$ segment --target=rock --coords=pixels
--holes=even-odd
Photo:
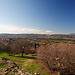
[[[4,74],[7,74],[8,72],[9,71],[5,71]]]
[[[25,75],[33,75],[28,72],[25,72]]]
[[[15,70],[20,69],[18,67],[14,67]]]
[[[5,68],[0,68],[0,75],[33,75],[28,72],[22,72],[22,69],[18,67],[20,66],[17,66],[17,64],[11,61],[7,61],[6,64],[7,67]],[[36,75],[37,75],[37,74],[36,73]]]
[[[18,70],[18,73],[22,73],[22,71],[20,70]]]

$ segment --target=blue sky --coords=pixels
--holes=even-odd
[[[75,33],[75,0],[0,0],[0,33],[16,33],[14,34],[21,33],[32,33],[37,34],[35,33],[40,34],[62,34],[71,33]]]

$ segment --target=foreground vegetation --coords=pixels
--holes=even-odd
[[[10,60],[11,60],[17,64],[22,70],[22,71],[27,72],[33,73],[31,74],[37,73],[41,75],[43,74],[46,75],[50,75],[47,73],[41,73],[46,69],[44,67],[40,66],[36,60],[36,58],[35,57],[30,55],[25,55],[24,53],[24,57],[20,57],[22,56],[19,54],[11,55],[11,56],[7,53],[1,53],[0,56],[1,57],[5,57],[7,61]],[[0,68],[6,67],[5,63],[0,63]],[[1,59],[0,57],[0,62],[1,60]],[[40,72],[40,70],[41,70],[41,71]]]
[[[67,72],[67,75],[71,74],[71,75],[75,74],[75,45],[63,44],[51,44],[53,45],[47,44],[49,45],[42,46],[38,48],[38,61],[39,59],[40,63],[44,63],[42,64],[50,70],[57,71],[62,75],[62,74],[66,74]]]
[[[40,42],[38,42],[38,43],[34,41],[32,42],[29,40],[24,39],[22,38],[23,39],[11,40],[0,40],[0,57],[4,57],[7,61],[10,60],[11,60],[17,64],[22,70],[23,71],[32,73],[34,75],[34,73],[38,73],[37,74],[39,73],[41,75],[60,75],[58,74],[63,75],[74,75],[75,73],[75,44],[71,44],[70,42],[70,45],[67,41],[67,43],[63,42],[63,39],[62,41],[58,40],[59,41],[53,40],[44,40]],[[7,66],[4,63],[0,62],[0,68],[5,67]]]

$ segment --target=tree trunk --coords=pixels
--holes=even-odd
[[[22,48],[22,58],[23,56],[24,50]]]
[[[22,58],[23,56],[23,51],[22,53]]]

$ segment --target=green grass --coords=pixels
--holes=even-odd
[[[37,73],[38,75],[38,73],[41,75],[50,75],[47,73],[39,73],[41,71],[39,70],[43,71],[45,68],[39,65],[38,64],[37,62],[29,60],[30,61],[26,61],[22,63],[22,68],[25,68],[24,72],[25,70],[25,72],[29,72],[33,74],[34,75],[34,73]]]
[[[14,60],[21,61],[27,59],[35,59],[35,57],[31,56],[24,55],[24,57],[20,57],[22,56],[18,54],[10,56],[8,53],[2,53],[1,52],[0,57],[5,57],[7,60]],[[0,59],[1,61],[1,58]]]
[[[42,67],[40,68],[44,70],[46,68]]]
[[[34,72],[33,73],[38,69],[39,69],[39,66],[37,65],[38,64],[32,61],[26,61],[23,63],[23,67],[25,67],[26,71],[30,72]]]
[[[25,69],[23,71],[27,72],[38,73],[39,70],[44,70],[45,68],[38,65],[38,64],[35,60],[37,59],[33,56],[28,55],[24,55],[24,58],[23,56],[22,58],[20,54],[12,55],[11,56],[7,53],[2,53],[1,52],[0,57],[5,57],[7,60],[11,60],[16,63],[19,67]],[[5,64],[4,63],[0,63],[0,68],[5,66]],[[39,75],[49,75],[46,73],[42,74]],[[0,59],[1,61],[1,58]]]
[[[0,63],[0,68],[5,67],[5,63]]]

